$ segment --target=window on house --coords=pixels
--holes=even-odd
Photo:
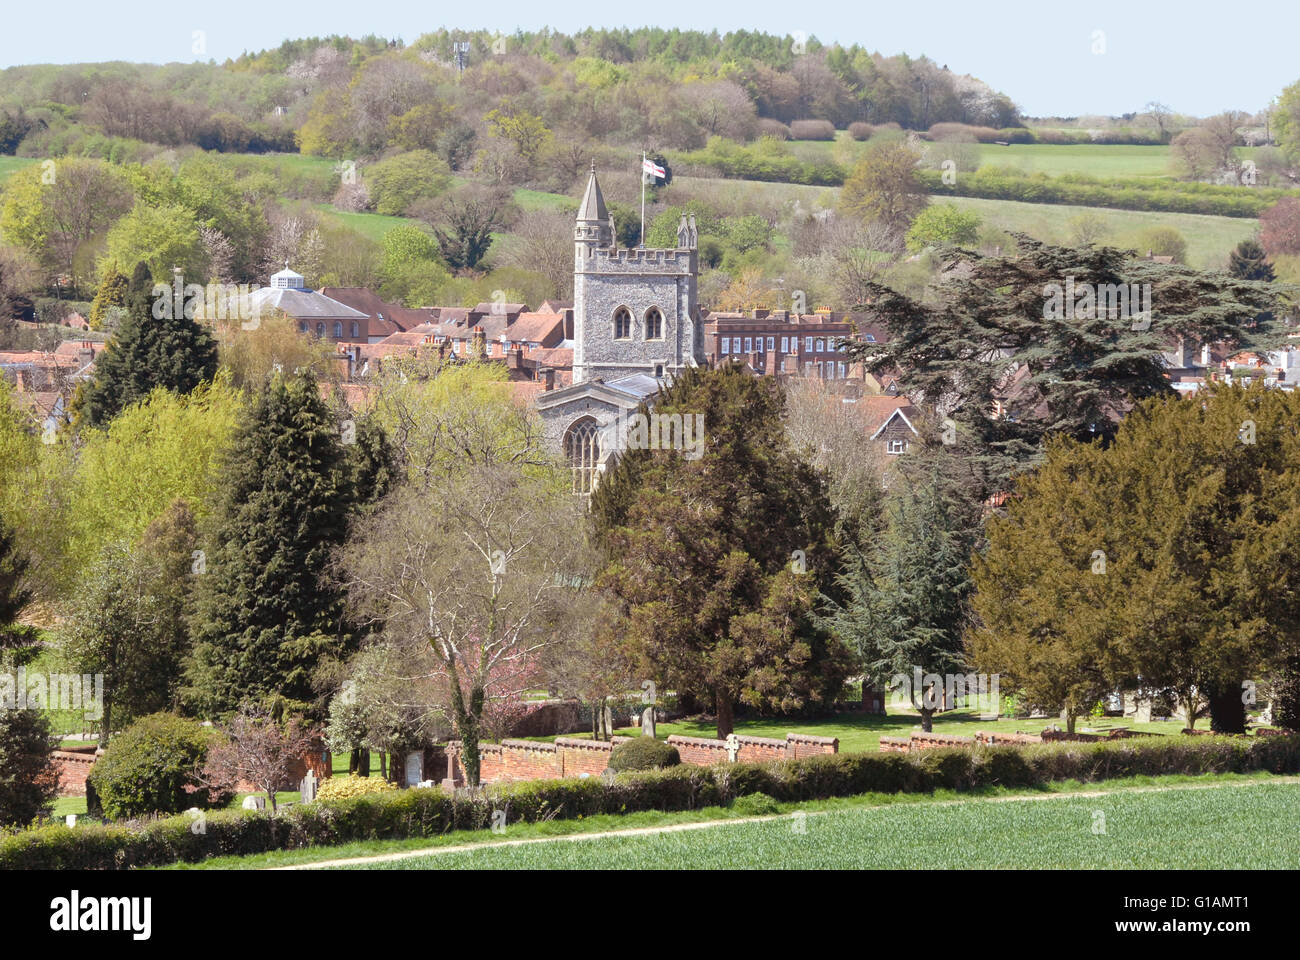
[[[744,340],[744,352],[747,354],[753,351],[753,339],[750,337],[745,337]]]
[[[816,351],[820,353],[825,351],[825,341],[822,339],[818,339],[816,345]]]
[[[645,339],[663,339],[663,317],[658,308],[653,307],[646,313],[645,324]]]
[[[334,338],[339,339],[343,338],[343,325],[341,321],[336,321],[333,328],[334,332]]]
[[[812,361],[805,361],[805,377],[812,377],[814,365]]]
[[[318,336],[325,337],[325,324],[322,322],[318,322],[316,325],[316,332]]]
[[[770,351],[774,350],[775,346],[775,337],[766,337],[766,350]]]
[[[656,364],[655,369],[655,374],[654,374],[656,378],[662,378],[664,375],[664,368],[662,364]]]
[[[906,450],[906,441],[899,439],[889,440],[887,449],[889,454],[894,455],[898,455],[903,454]]]
[[[781,350],[784,354],[789,352],[789,337],[781,337]]]
[[[309,329],[308,323],[304,321],[300,321],[299,325],[300,331],[306,333]]]
[[[817,376],[820,378],[824,378],[824,365],[823,361],[818,360],[816,363]]]
[[[847,375],[847,364],[842,362],[838,364],[839,368],[839,378],[844,379]]]
[[[741,353],[741,338],[737,337],[732,339],[732,351],[735,355]]]
[[[599,458],[598,430],[594,418],[587,417],[578,421],[569,428],[564,439],[564,453],[570,464],[572,477],[572,493],[586,495],[592,492],[596,476],[596,468]]]
[[[632,316],[630,311],[626,307],[621,307],[615,312],[614,319],[614,339],[630,339],[632,335]]]
[[[729,338],[725,337],[720,338],[720,355],[728,355],[730,351],[729,350],[730,343]]]
[[[360,330],[359,323],[354,320],[351,324],[351,336],[354,340],[360,338]]]
[[[811,337],[805,337],[805,352],[812,352],[814,344],[814,339]]]

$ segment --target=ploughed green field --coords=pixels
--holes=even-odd
[[[341,869],[888,869],[904,866],[910,869],[1293,869],[1300,865],[1300,784],[1294,781],[1255,782],[1207,787],[1103,792],[1099,795],[965,800],[786,814],[760,820],[638,834],[479,847],[396,860],[350,865]]]

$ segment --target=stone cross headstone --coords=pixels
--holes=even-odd
[[[643,736],[655,737],[655,728],[654,707],[649,705],[642,713],[640,720],[640,724],[641,732]]]
[[[733,733],[726,738],[726,743],[727,757],[729,762],[735,762],[737,758],[740,747],[737,735]]]
[[[311,802],[315,800],[318,792],[318,781],[313,771],[308,769],[305,776],[300,782],[300,791],[301,801],[305,803]]]

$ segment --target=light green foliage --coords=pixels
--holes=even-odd
[[[376,210],[379,214],[395,216],[405,214],[415,201],[437,197],[451,186],[450,170],[443,159],[426,150],[414,150],[396,155],[365,168],[363,175]]]
[[[164,390],[155,391],[146,401],[126,409],[103,430],[87,431],[70,479],[68,560],[73,571],[93,561],[107,545],[118,541],[135,542],[150,522],[176,498],[185,498],[202,517],[214,491],[213,466],[245,412],[245,401],[224,376],[202,387],[183,397]]]
[[[171,283],[173,267],[179,267],[186,282],[203,283],[208,279],[208,261],[199,233],[200,223],[192,212],[179,204],[169,203],[158,205],[140,202],[108,231],[105,253],[99,260],[101,274],[111,266],[145,262],[149,267],[151,275],[156,282]]]
[[[906,235],[906,243],[909,251],[916,252],[928,246],[947,244],[970,246],[977,242],[980,223],[978,215],[968,211],[961,210],[951,204],[939,204],[927,208],[919,213]]]

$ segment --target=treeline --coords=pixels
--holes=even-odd
[[[696,149],[717,133],[748,141],[761,134],[760,122],[824,121],[841,130],[852,122],[897,123],[915,130],[946,122],[1008,127],[1019,121],[1016,107],[1007,96],[923,57],[886,57],[856,46],[825,46],[815,39],[740,31],[726,34],[646,29],[641,30],[519,33],[506,37],[479,31],[440,31],[422,36],[411,46],[377,37],[288,40],[277,48],[225,62],[161,65],[113,63],[14,67],[0,73],[0,152],[29,156],[89,155],[109,158],[117,140],[233,152],[303,151],[350,158],[381,153],[397,139],[431,150],[444,134],[459,142],[488,134],[487,117],[494,109],[526,114],[569,139]],[[455,43],[469,43],[463,73],[455,59]]]

